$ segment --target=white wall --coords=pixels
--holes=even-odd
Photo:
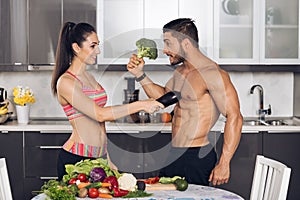
[[[254,95],[249,93],[250,89],[253,84],[261,84],[264,89],[264,94],[265,109],[270,103],[272,107],[272,116],[293,116],[293,85],[294,81],[292,72],[261,72],[257,73],[247,72],[230,72],[231,79],[236,88],[240,99],[241,111],[244,117],[248,117],[257,116],[256,112],[258,109],[259,104],[258,97],[258,91],[255,90]],[[12,100],[12,88],[18,85],[28,86],[32,88],[36,96],[36,103],[31,106],[31,117],[65,117],[62,109],[51,93],[50,85],[51,81],[51,71],[41,71],[39,72],[0,72],[0,86],[5,87],[8,91],[10,97]],[[107,91],[109,100],[107,105],[113,105],[122,104],[124,99],[124,94],[123,90],[127,88],[127,83],[124,78],[131,75],[127,72],[102,72],[94,70],[92,72],[96,78],[103,86]],[[147,72],[148,76],[155,82],[159,82],[165,84],[172,74],[172,72],[167,72],[155,71],[153,72]],[[135,87],[140,90],[140,99],[144,99],[147,97],[137,82]],[[170,107],[169,109],[165,111],[170,111]]]

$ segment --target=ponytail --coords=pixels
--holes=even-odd
[[[55,67],[52,76],[52,81],[51,85],[52,93],[57,96],[57,82],[60,76],[65,73],[70,66],[72,60],[76,55],[74,51],[73,52],[72,44],[77,43],[81,48],[83,42],[85,41],[87,36],[91,33],[94,32],[96,33],[95,28],[89,24],[85,23],[80,23],[76,24],[72,22],[66,22],[63,26],[60,32],[56,53]]]

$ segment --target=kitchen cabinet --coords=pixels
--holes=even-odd
[[[291,168],[291,175],[290,180],[287,197],[287,200],[298,200],[300,196],[300,190],[299,192],[300,184],[300,161],[298,158],[300,136],[300,132],[288,132],[284,133],[276,132],[269,132],[263,135],[263,155],[270,158],[277,160],[285,164]]]
[[[248,1],[226,0],[215,0],[214,11],[214,59],[220,64],[292,64],[299,63],[300,59],[299,44],[299,0],[292,0],[287,2],[278,0],[256,0]]]
[[[9,65],[14,64],[27,63],[27,38],[26,15],[26,0],[11,0],[9,1],[1,1],[0,4],[1,11],[0,14],[0,41],[1,45],[0,52],[0,65]]]
[[[160,168],[167,155],[170,145],[171,137],[171,133],[166,133],[146,131],[146,132],[117,133],[108,133],[108,150],[110,157],[112,161],[118,168],[122,172],[127,172],[132,173],[138,178],[146,178],[150,177],[157,176]]]
[[[162,29],[163,25],[174,19],[181,17],[190,17],[194,19],[199,27],[200,44],[203,48],[205,54],[208,53],[212,56],[212,42],[213,2],[209,0],[181,0],[177,1],[169,0],[162,1],[156,0],[99,0],[98,13],[98,34],[100,37],[100,43],[103,44],[101,53],[98,57],[98,64],[127,64],[132,53],[136,52],[135,42],[142,37],[152,39],[157,43],[158,51],[158,57],[155,61],[146,59],[146,64],[170,64],[167,58],[163,53],[163,44]]]
[[[213,32],[214,34],[213,27],[213,10],[214,6],[213,5],[213,1],[209,0],[179,0],[179,11],[178,17],[181,18],[189,18],[193,19],[195,24],[197,27],[198,31],[199,43],[199,47],[202,53],[209,57],[209,58],[213,59]]]
[[[228,183],[216,187],[222,188],[226,190],[231,191],[241,196],[246,199],[249,199],[251,190],[254,171],[256,158],[256,154],[263,154],[263,132],[243,132],[239,145],[231,161],[230,166],[231,166],[230,173],[230,178]],[[224,142],[224,136],[223,132],[217,143],[217,151],[219,156],[221,155],[223,142]]]
[[[28,20],[29,18],[28,30],[29,34],[28,49],[29,64],[33,64],[37,65],[44,64],[54,64],[55,60],[55,54],[60,30],[64,22],[71,21],[76,23],[83,22],[87,22],[95,26],[96,26],[96,22],[97,0],[87,0],[83,1],[75,0],[54,0],[48,1],[32,0],[28,0]]]
[[[6,158],[6,162],[7,166],[11,189],[13,198],[15,200],[22,200],[24,199],[23,194],[24,189],[23,188],[23,181],[22,183],[23,177],[23,156],[22,158],[23,152],[22,146],[23,142],[23,132],[21,131],[0,131],[0,155],[1,159],[2,157]]]
[[[31,191],[38,191],[44,183],[51,179],[57,179],[57,159],[59,151],[64,143],[70,136],[71,132],[64,132],[60,131],[48,132],[39,131],[35,132],[33,131],[31,132],[24,132],[24,180],[24,195],[25,199],[31,199],[34,195],[31,194]]]
[[[154,177],[159,175],[159,170],[164,167],[165,160],[167,159],[168,154],[171,147],[171,138],[172,140],[171,132],[166,132],[162,131],[158,132],[153,131],[137,132],[125,133],[108,133],[108,150],[112,161],[113,161],[120,171],[133,173],[137,178],[145,178]],[[219,136],[220,136],[220,132],[216,131],[211,131],[208,136],[211,143],[215,148],[216,142]]]

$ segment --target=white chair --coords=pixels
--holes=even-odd
[[[0,158],[0,200],[12,200],[12,195],[10,185],[8,173],[7,169],[6,162],[5,158]]]
[[[285,165],[279,162],[265,157],[257,154],[255,168],[252,185],[250,200],[286,200],[288,188],[290,177],[291,169]]]

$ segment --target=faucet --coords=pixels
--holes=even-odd
[[[262,86],[257,84],[258,85],[253,85],[250,90],[250,94],[253,94],[255,88],[258,88],[259,92],[259,101],[260,107],[258,111],[259,117],[259,121],[261,122],[265,122],[265,115],[270,115],[271,113],[271,105],[269,105],[268,109],[264,109],[264,97],[263,88]]]

